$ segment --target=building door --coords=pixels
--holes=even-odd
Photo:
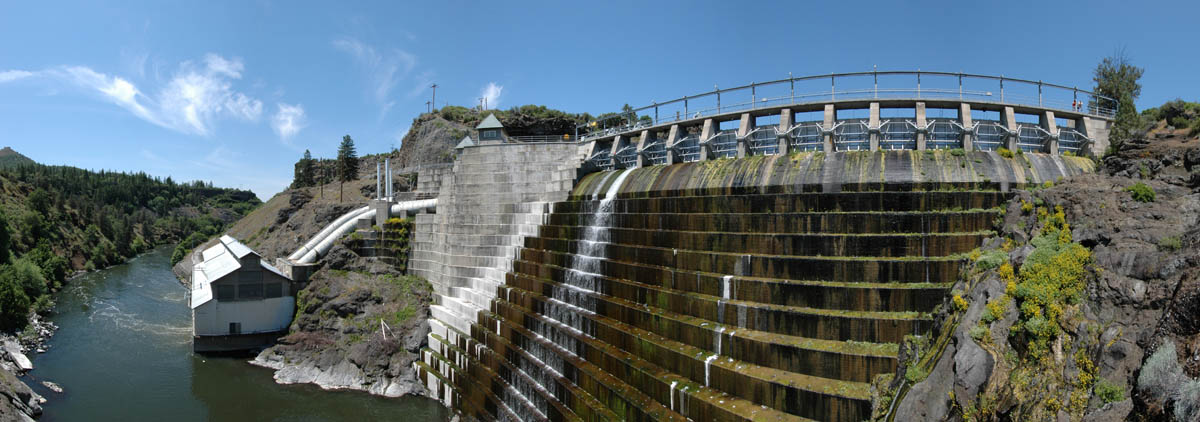
[[[230,324],[229,322],[229,334],[233,335],[240,334],[241,332],[241,328],[240,323],[235,322],[231,322]]]

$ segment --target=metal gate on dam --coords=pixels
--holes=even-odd
[[[927,72],[914,92],[841,83],[841,78],[903,77],[908,73],[870,72],[783,80],[692,96],[634,111],[658,110],[646,119],[631,116],[613,127],[587,125],[587,133],[568,142],[504,142],[463,147],[451,171],[441,176],[436,213],[418,215],[410,269],[435,285],[429,343],[415,367],[431,395],[459,412],[484,420],[863,420],[871,417],[871,381],[898,371],[899,347],[906,336],[931,336],[934,309],[943,305],[968,253],[992,235],[1009,190],[1095,171],[1090,154],[1107,141],[1110,100],[1086,92],[1038,82]],[[764,93],[820,79],[835,84],[819,98]],[[955,88],[929,86],[928,78],[992,80],[1004,86],[1003,96],[962,82]],[[750,103],[729,104],[729,97],[749,90]],[[1016,86],[1033,84],[1034,100]],[[1066,91],[1068,102],[1043,91]],[[677,105],[688,112],[662,112]],[[930,109],[948,110],[930,118]],[[716,107],[701,106],[712,96]]]

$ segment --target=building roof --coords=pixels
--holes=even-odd
[[[478,125],[477,125],[476,129],[502,129],[503,126],[493,113],[487,117]]]
[[[193,309],[209,301],[213,298],[211,283],[241,268],[242,264],[241,259],[249,255],[253,255],[257,258],[258,254],[231,236],[223,235],[218,243],[204,250],[201,254],[203,260],[195,265],[192,272],[191,305]],[[290,279],[279,270],[259,258],[262,267],[285,278]]]
[[[463,138],[456,146],[455,149],[462,149],[466,147],[471,147],[476,145],[469,135]]]
[[[238,259],[244,258],[246,255],[253,254],[257,255],[254,251],[232,237],[228,235],[223,235],[220,239],[221,243],[225,245]]]

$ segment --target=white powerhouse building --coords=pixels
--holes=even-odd
[[[192,268],[191,306],[193,315],[193,344],[195,352],[214,352],[252,349],[268,345],[287,330],[293,316],[295,301],[291,280],[279,270],[261,259],[258,254],[232,237],[225,235],[220,238],[220,242],[202,252],[202,261]]]

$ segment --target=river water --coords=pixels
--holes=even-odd
[[[33,389],[47,398],[40,421],[371,421],[383,420],[445,421],[450,415],[438,402],[425,398],[410,397],[390,399],[353,391],[325,391],[310,385],[279,385],[273,382],[271,370],[248,365],[245,358],[199,356],[190,351],[190,311],[187,305],[187,290],[174,278],[169,265],[170,248],[163,247],[139,256],[126,264],[74,278],[58,295],[55,314],[50,317],[61,329],[50,339],[48,352],[31,357],[36,367],[25,377]],[[64,393],[56,393],[41,385],[43,379],[62,385]]]

